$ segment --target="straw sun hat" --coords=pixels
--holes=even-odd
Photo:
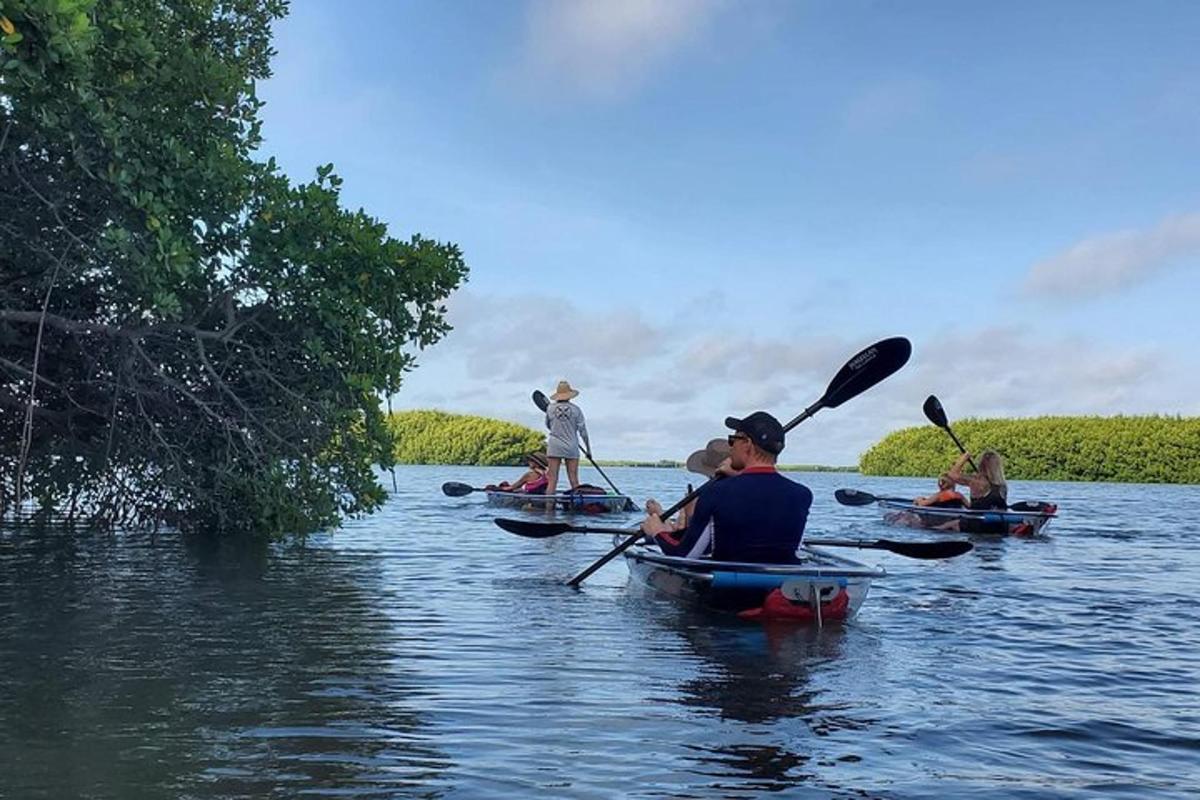
[[[550,397],[551,401],[559,402],[566,401],[578,396],[579,392],[571,387],[568,381],[564,380],[558,382],[556,391]]]
[[[710,441],[704,449],[693,452],[686,461],[686,467],[689,471],[712,478],[717,468],[730,454],[730,447],[726,439],[717,438]]]

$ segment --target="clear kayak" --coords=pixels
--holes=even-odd
[[[490,505],[533,511],[545,511],[548,506],[558,511],[595,514],[638,511],[637,505],[628,496],[616,494],[560,493],[552,495],[499,491],[486,491],[487,499]]]
[[[866,598],[872,580],[887,574],[882,567],[872,567],[804,545],[797,552],[797,564],[764,564],[729,562],[669,556],[646,544],[640,544],[625,551],[624,555],[631,574],[637,582],[680,601],[751,620],[820,625],[852,618]]]
[[[924,506],[892,500],[880,499],[877,504],[884,510],[884,521],[890,524],[926,529],[958,530],[963,532],[1023,535],[1036,535],[1056,516],[1057,506],[1053,504],[1036,502],[1014,504],[1007,510],[978,510]],[[957,521],[957,528],[947,524]]]

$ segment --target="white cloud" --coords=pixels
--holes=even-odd
[[[869,342],[833,336],[774,335],[745,336],[732,330],[736,323],[716,320],[702,329],[649,320],[633,309],[585,310],[566,299],[547,296],[482,296],[464,290],[453,298],[450,316],[457,328],[446,341],[419,356],[422,366],[410,376],[395,403],[396,408],[430,407],[513,420],[540,429],[541,419],[528,396],[534,388],[549,391],[557,378],[569,378],[579,389],[595,447],[603,458],[680,459],[723,430],[723,417],[765,408],[785,422],[818,399],[843,362]],[[1176,356],[1164,347],[1112,346],[1076,337],[1051,338],[1015,324],[970,330],[947,329],[915,341],[912,361],[899,373],[836,409],[822,411],[789,438],[788,461],[853,465],[862,452],[892,430],[926,423],[920,408],[927,394],[938,394],[951,418],[1091,414],[1200,413],[1200,381],[1178,367]]]
[[[448,304],[447,318],[455,330],[434,354],[434,358],[453,357],[464,360],[468,378],[481,381],[540,382],[565,378],[575,383],[589,381],[614,371],[630,369],[649,358],[658,356],[665,340],[664,330],[645,321],[639,313],[628,309],[584,310],[565,298],[534,294],[489,298],[467,290],[457,293]]]
[[[733,334],[712,333],[704,335],[694,340],[684,353],[681,366],[685,369],[706,375],[713,380],[733,379],[741,382],[766,381],[786,374],[791,381],[807,376],[824,374],[832,363],[849,352],[845,340],[833,337],[806,337],[801,340],[750,337]]]
[[[997,326],[970,332],[944,331],[930,340],[928,349],[918,346],[913,359],[913,367],[897,388],[897,399],[914,411],[917,425],[922,421],[920,405],[926,395],[936,393],[951,414],[958,417],[1016,417],[1046,415],[1168,413],[1183,410],[1170,399],[1188,396],[1173,370],[1170,354],[1152,346],[1110,346],[1076,337],[1049,339],[1022,328]]]
[[[639,87],[653,71],[699,39],[727,3],[723,0],[534,0],[528,4],[526,32],[520,73],[523,79],[541,89],[569,89],[590,96],[607,99],[623,95]]]
[[[784,422],[818,399],[842,363],[867,342],[812,335],[745,336],[731,330],[736,322],[707,317],[703,327],[679,324],[671,315],[650,321],[635,309],[586,310],[563,297],[544,296],[486,296],[465,289],[451,298],[448,317],[455,329],[446,340],[419,355],[419,366],[396,399],[395,408],[438,407],[452,412],[475,413],[541,427],[528,393],[537,387],[547,392],[558,378],[567,378],[582,391],[580,403],[587,415],[594,444],[604,457],[679,459],[714,436],[722,434],[725,415],[741,415],[760,408],[776,414]],[[850,463],[865,444],[854,437],[868,436],[872,440],[886,432],[879,417],[870,421],[876,427],[863,434],[856,433],[848,445],[843,437],[847,429],[835,426],[836,437],[804,437],[806,460]],[[852,403],[836,417],[854,419]]]
[[[1132,286],[1172,267],[1200,264],[1200,213],[1170,216],[1149,230],[1130,230],[1100,235],[1080,241],[1063,252],[1034,264],[1027,275],[1024,285],[1026,292],[1034,294],[1046,293],[1057,299],[1066,296],[1082,297],[1095,296]]]

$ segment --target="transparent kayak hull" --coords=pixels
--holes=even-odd
[[[1036,535],[1056,516],[1056,506],[1048,506],[1043,510],[978,510],[947,508],[937,508],[887,500],[881,500],[877,503],[884,512],[884,521],[890,524],[931,530],[946,529],[947,523],[958,521],[957,532],[1026,535]],[[954,531],[954,527],[950,525],[949,530]]]
[[[872,581],[887,574],[882,568],[869,566],[813,548],[802,546],[798,552],[799,563],[792,564],[749,564],[667,556],[649,545],[641,544],[624,552],[630,574],[636,582],[688,605],[759,621],[785,621],[819,625],[852,618],[865,600]]]
[[[636,504],[628,496],[613,494],[600,495],[590,494],[559,493],[552,496],[518,492],[486,491],[489,505],[533,511],[545,511],[551,502],[554,510],[561,511],[592,514],[637,511]]]

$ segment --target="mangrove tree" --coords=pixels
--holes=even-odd
[[[270,25],[287,11],[282,0],[0,0],[0,444],[0,489],[8,506],[111,524],[174,523],[211,531],[302,532],[333,524],[343,515],[372,510],[385,498],[373,465],[392,461],[394,442],[378,399],[397,391],[416,350],[434,343],[447,332],[442,302],[468,272],[457,247],[416,236],[400,241],[368,213],[343,208],[333,167],[321,166],[311,182],[294,185],[270,159],[259,158],[261,104],[254,85],[270,75]]]

